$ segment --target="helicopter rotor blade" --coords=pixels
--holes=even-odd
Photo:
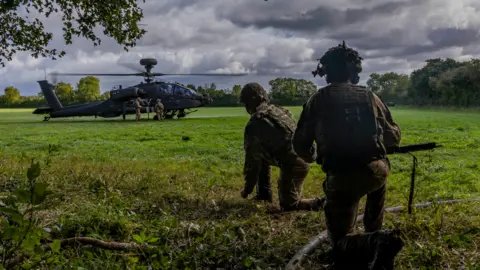
[[[143,74],[141,73],[99,73],[50,73],[50,75],[57,76],[143,76]]]
[[[249,74],[247,73],[174,73],[170,74],[158,73],[152,73],[149,75],[154,76],[245,76]]]

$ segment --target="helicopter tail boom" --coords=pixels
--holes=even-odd
[[[45,80],[38,81],[39,84],[42,92],[47,102],[51,109],[56,110],[63,108],[62,104],[61,103],[57,97],[54,91],[53,85],[52,85],[46,80]]]

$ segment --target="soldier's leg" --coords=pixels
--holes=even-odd
[[[271,169],[269,165],[264,163],[263,165],[262,163],[262,169],[260,172],[259,177],[256,188],[256,195],[255,199],[258,200],[265,200],[271,202],[272,202],[273,198],[272,199],[271,180]]]
[[[366,232],[372,232],[380,230],[382,226],[384,214],[384,205],[386,193],[386,184],[389,171],[389,166],[387,161],[378,161],[369,166],[372,168],[374,181],[378,181],[382,183],[381,187],[367,194],[366,207],[365,206],[364,226]]]
[[[347,183],[346,179],[342,179],[350,176],[346,175],[335,175],[328,172],[326,178],[323,184],[323,188],[326,198],[324,206],[325,217],[328,236],[333,247],[335,247],[338,242],[347,235],[353,233],[357,217],[358,207],[358,203],[361,196],[356,194],[346,185],[341,185]]]
[[[136,119],[137,121],[140,120],[141,114],[140,108],[137,108],[136,111]]]
[[[297,158],[294,164],[281,167],[280,176],[278,180],[278,189],[280,205],[283,211],[302,210],[312,210],[317,211],[321,209],[323,205],[323,200],[318,198],[312,199],[302,199],[303,183],[310,170],[310,165],[300,158]]]
[[[368,194],[367,197],[365,210],[364,221],[363,221],[366,232],[372,232],[380,230],[382,228],[384,213],[384,204],[386,192],[386,184],[374,192]]]

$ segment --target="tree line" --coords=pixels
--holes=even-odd
[[[93,76],[87,76],[80,79],[75,88],[70,84],[64,82],[60,82],[55,85],[54,91],[62,104],[67,105],[71,105],[105,99],[109,98],[109,92],[101,93],[100,84],[100,80]],[[0,96],[0,107],[28,107],[46,105],[46,102],[43,97],[43,93],[39,92],[36,96],[21,96],[19,89],[13,86],[9,86],[4,89],[4,95]]]
[[[438,58],[427,60],[425,64],[422,68],[415,70],[409,75],[399,74],[392,72],[381,74],[372,73],[366,85],[384,100],[396,102],[401,104],[421,106],[440,106],[463,107],[476,107],[480,105],[480,59],[472,59],[468,61],[458,61],[448,58],[444,59]]]
[[[391,72],[382,74],[372,73],[366,83],[368,87],[386,102],[392,102],[405,105],[430,106],[474,107],[480,105],[480,59],[474,59],[467,61],[458,61],[449,58],[443,59],[437,58],[427,60],[422,68],[413,71],[410,75]],[[286,78],[277,78],[269,81],[269,97],[272,103],[283,105],[301,105],[317,90],[317,86],[311,81],[302,79]],[[109,92],[101,94],[99,78],[88,76],[80,79],[75,88],[70,84],[62,82],[56,83],[55,92],[62,103],[68,105],[107,99]],[[217,88],[215,83],[201,85],[183,85],[202,94],[208,94],[214,101],[208,106],[243,106],[237,102],[243,85],[236,85],[229,89]],[[46,104],[40,92],[38,96],[22,96],[17,88],[11,86],[4,89],[4,95],[0,97],[0,107],[27,107],[38,106]]]

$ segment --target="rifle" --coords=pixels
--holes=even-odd
[[[410,190],[409,194],[408,207],[408,213],[411,214],[412,212],[412,208],[414,192],[415,180],[415,175],[417,162],[417,158],[409,152],[413,152],[425,150],[429,150],[442,146],[437,144],[434,142],[426,142],[428,143],[413,144],[404,146],[400,146],[390,147],[386,149],[388,154],[406,153],[410,154],[413,158],[413,162],[411,176]]]
[[[414,144],[403,146],[399,146],[387,148],[387,154],[406,153],[425,150],[430,150],[441,146],[442,145],[438,145],[434,142],[429,142],[427,143]]]

